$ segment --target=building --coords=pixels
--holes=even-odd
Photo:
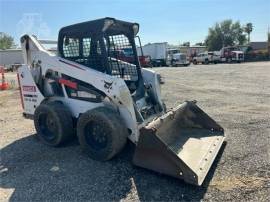
[[[5,50],[0,50],[0,65],[3,66],[8,67],[12,65],[19,64],[23,64],[23,60],[22,51],[21,49],[7,49]]]
[[[17,68],[22,64],[24,63],[23,59],[22,50],[20,49],[11,49],[1,50],[0,48],[0,66],[3,66],[7,68],[8,69],[12,69]],[[57,49],[55,46],[47,49],[49,51],[54,54],[57,54]],[[47,41],[49,40],[44,41],[46,40],[41,41],[40,39],[40,42]]]
[[[267,50],[268,48],[268,42],[266,41],[264,42],[250,42],[249,46],[253,49],[252,50],[256,51],[257,50]]]
[[[21,49],[11,49],[1,50],[0,48],[0,65],[6,67],[6,68],[10,68],[17,67],[24,63]],[[43,47],[47,50],[54,54],[57,54],[57,41],[53,40],[46,40],[38,39],[38,40]]]

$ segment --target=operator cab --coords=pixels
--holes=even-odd
[[[141,74],[140,65],[138,58],[134,39],[139,30],[139,25],[136,23],[131,23],[122,21],[107,17],[102,19],[80,23],[64,27],[60,30],[58,38],[58,52],[60,57],[70,60],[85,66],[110,75],[124,79],[131,92],[136,94],[137,99],[144,96],[143,83]],[[128,56],[122,54],[128,50]]]

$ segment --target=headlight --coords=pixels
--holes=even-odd
[[[139,30],[139,25],[138,24],[134,24],[133,26],[134,36],[136,36]]]

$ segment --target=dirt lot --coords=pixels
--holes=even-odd
[[[130,143],[119,156],[108,162],[103,163],[94,161],[83,155],[76,140],[60,148],[52,148],[42,145],[36,138],[32,121],[23,119],[21,115],[20,99],[18,90],[0,91],[0,143],[1,151],[0,174],[0,200],[7,201],[42,201],[46,200],[53,201],[79,201],[84,200],[103,201],[120,200],[163,201],[196,200],[215,201],[235,200],[248,201],[270,201],[270,80],[270,62],[255,63],[207,65],[173,68],[160,68],[156,69],[165,77],[166,82],[163,86],[163,96],[169,108],[186,100],[197,100],[199,106],[209,114],[224,127],[227,137],[227,144],[223,148],[208,175],[202,187],[196,187],[170,177],[165,176],[133,166],[131,162],[134,148]],[[8,75],[9,79],[15,78],[15,75]]]

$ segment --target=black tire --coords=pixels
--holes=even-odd
[[[62,103],[56,102],[50,102],[46,103],[43,103],[38,106],[35,111],[34,116],[34,123],[37,133],[38,138],[45,144],[51,146],[56,147],[60,145],[73,137],[74,133],[73,122],[71,112]]]
[[[88,111],[81,115],[78,121],[77,126],[77,133],[80,144],[84,152],[93,159],[100,161],[105,161],[110,159],[120,152],[125,145],[127,140],[128,130],[124,125],[120,116],[116,111],[107,107],[99,107]]]
[[[195,60],[193,60],[193,64],[196,65],[197,65],[197,61]]]
[[[206,58],[204,64],[209,64],[209,60],[207,59]]]

